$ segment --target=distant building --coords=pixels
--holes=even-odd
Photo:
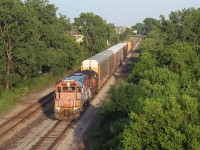
[[[137,30],[133,30],[133,34],[137,34]]]
[[[115,29],[116,33],[119,34],[120,34],[126,31],[127,27],[125,26],[117,26]]]
[[[70,36],[74,37],[78,43],[84,42],[83,41],[84,36],[80,34],[77,30],[73,29],[67,32],[69,33],[66,33]]]

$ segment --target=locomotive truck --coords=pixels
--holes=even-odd
[[[87,103],[89,103],[92,99],[98,92],[103,85],[113,74],[130,51],[132,50],[135,43],[134,41],[128,41],[130,42],[120,43],[112,47],[91,57],[83,61],[81,67],[81,71],[63,79],[63,80],[56,85],[55,95],[54,99],[55,105],[54,110],[55,118],[59,120],[75,119],[79,118],[81,113],[84,109]]]

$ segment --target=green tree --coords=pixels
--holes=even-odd
[[[0,3],[0,13],[2,14],[0,20],[0,53],[2,57],[0,59],[0,71],[1,75],[0,79],[1,83],[0,89],[4,85],[7,92],[11,86],[16,87],[25,80],[29,78],[37,77],[42,70],[42,73],[48,73],[59,74],[76,65],[80,63],[85,57],[85,53],[83,48],[71,38],[66,36],[66,31],[73,27],[70,22],[65,16],[61,15],[57,18],[56,13],[57,8],[53,5],[49,4],[47,0],[28,0],[23,3],[19,0],[2,0]]]
[[[107,47],[107,42],[108,42],[112,39],[116,40],[113,27],[111,25],[107,24],[105,20],[104,20],[99,16],[92,13],[81,13],[79,17],[74,19],[74,24],[81,34],[84,35],[84,39],[83,46],[89,51],[90,55],[93,55],[97,53],[106,49]]]
[[[4,76],[3,83],[5,83],[6,91],[8,91],[11,85],[15,83],[14,79],[18,79],[15,70],[23,72],[23,66],[21,66],[22,69],[19,68],[21,64],[19,64],[18,59],[23,59],[27,60],[27,63],[31,64],[32,60],[27,59],[27,55],[34,59],[34,54],[32,54],[29,50],[25,55],[25,52],[21,52],[27,48],[29,44],[24,43],[28,41],[30,41],[32,45],[32,43],[35,39],[35,32],[36,34],[34,27],[35,23],[33,18],[31,18],[29,11],[24,7],[23,3],[19,0],[2,0],[0,3],[0,13],[2,14],[0,20],[1,27],[0,33],[2,48],[2,55],[0,55],[4,57],[1,58],[2,64],[1,69],[3,78]]]
[[[125,32],[121,33],[119,37],[120,40],[123,41],[127,40],[131,37],[133,33],[132,34],[132,29],[128,28],[126,28]]]
[[[153,18],[146,18],[143,20],[144,26],[145,34],[149,34],[151,30],[155,27],[158,27],[159,25],[159,21]]]
[[[165,38],[167,43],[172,43],[176,40],[178,39],[182,41],[186,41],[191,43],[198,52],[199,54],[199,44],[200,46],[199,40],[200,30],[198,25],[200,22],[200,9],[188,8],[189,9],[184,9],[181,11],[170,12],[172,13],[170,14],[169,15],[169,20],[166,20],[164,16],[161,16],[161,29]]]
[[[102,123],[103,130],[105,135],[104,139],[104,143],[102,147],[105,149],[115,149],[119,146],[121,139],[121,134],[124,130],[124,126],[128,124],[129,122],[128,116],[132,109],[133,110],[141,110],[140,98],[139,100],[138,98],[142,93],[138,92],[142,90],[141,88],[136,85],[130,83],[122,82],[121,82],[111,89],[109,100],[105,102],[101,111]]]
[[[69,19],[65,17],[66,16],[60,14],[60,15],[59,19],[56,15],[57,8],[52,4],[49,4],[47,0],[27,0],[26,4],[29,10],[31,10],[33,16],[37,18],[38,22],[38,31],[39,35],[38,38],[40,42],[40,45],[38,45],[37,50],[38,56],[37,54],[38,66],[42,72],[46,73],[47,72],[51,72],[54,74],[59,74],[67,69],[71,68],[72,67],[76,64],[81,62],[80,61],[84,58],[83,54],[84,56],[83,48],[80,47],[78,43],[77,43],[71,38],[66,35],[68,30],[72,28],[72,26]]]
[[[145,28],[143,27],[145,27],[143,23],[138,23],[130,28],[132,28],[132,30],[137,30],[138,35],[139,34],[143,34],[145,30]]]
[[[124,141],[123,139],[124,149],[198,149],[199,145],[199,135],[198,137],[199,131],[199,127],[193,123],[198,118],[197,107],[197,101],[192,101],[194,103],[188,102],[193,105],[187,106],[189,110],[183,110],[180,104],[178,104],[175,98],[169,98],[163,103],[159,100],[147,99],[144,106],[143,111],[144,109],[144,114],[137,115],[136,113],[131,113],[130,118],[131,116],[131,123],[130,128],[127,128],[124,133]],[[182,101],[185,101],[190,100],[186,98]]]

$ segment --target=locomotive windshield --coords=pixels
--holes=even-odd
[[[63,87],[62,90],[67,92],[71,92],[75,91],[75,87]]]
[[[75,92],[76,89],[76,92],[80,92],[81,91],[79,87],[62,87],[62,91],[65,92]]]

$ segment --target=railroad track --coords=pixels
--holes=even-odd
[[[57,121],[53,127],[32,147],[32,150],[49,150],[53,149],[56,145],[62,138],[70,127],[76,123],[73,121]]]
[[[55,92],[51,92],[51,93],[44,97],[42,99],[35,103],[29,106],[25,109],[8,120],[4,122],[4,123],[0,125],[0,138],[1,138],[7,134],[8,134],[14,130],[12,129],[14,129],[19,125],[27,120],[32,115],[39,110],[43,109],[49,102],[53,100],[53,93]]]

